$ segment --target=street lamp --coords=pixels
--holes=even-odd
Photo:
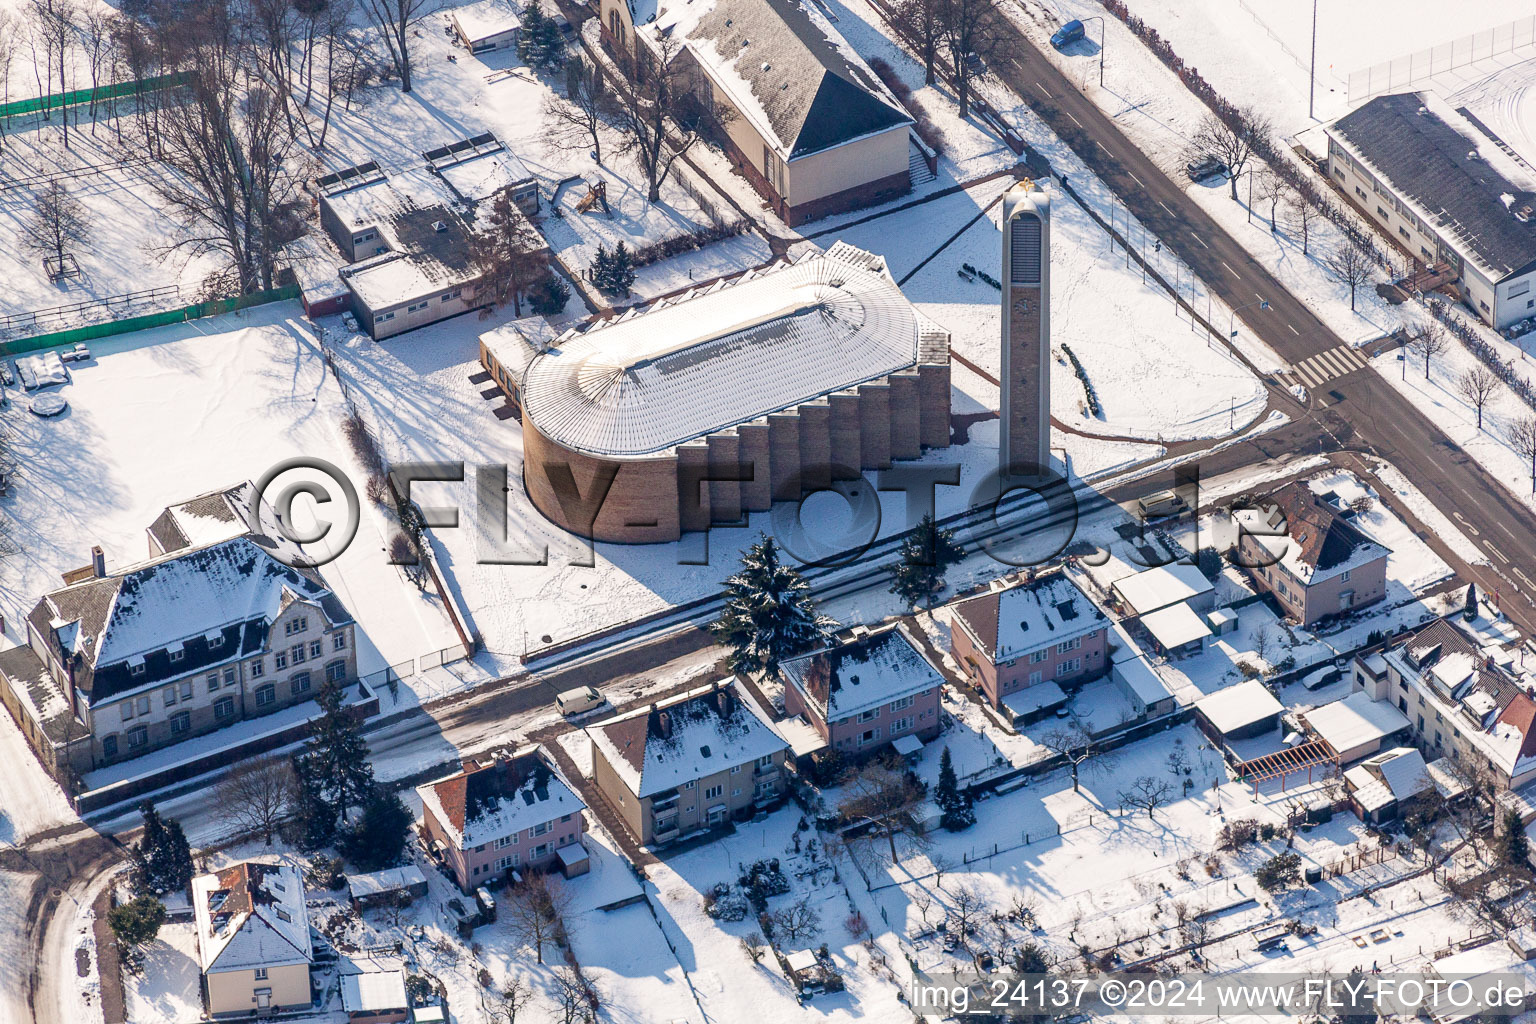
[[[1256,305],[1262,310],[1267,310],[1271,307],[1267,300],[1260,299],[1255,302],[1246,304],[1235,309],[1231,313],[1231,317],[1229,323],[1229,348],[1232,340],[1236,338],[1237,332],[1235,328],[1235,319],[1236,313]]]
[[[1103,16],[1092,16],[1087,18],[1081,19],[1083,22],[1094,20],[1100,21],[1100,43],[1099,66],[1099,84],[1102,88],[1104,81],[1105,26]]]

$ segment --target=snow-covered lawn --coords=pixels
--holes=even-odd
[[[156,939],[143,953],[143,970],[137,974],[124,970],[127,1018],[135,1024],[154,1024],[198,1020],[204,1015],[200,991],[200,968],[196,925],[192,920],[169,921],[162,926]]]
[[[7,511],[17,552],[0,561],[0,605],[11,633],[38,598],[61,585],[60,573],[88,562],[91,544],[102,545],[110,568],[131,565],[149,556],[145,530],[166,505],[259,477],[280,460],[302,455],[326,459],[348,475],[362,496],[364,479],[339,431],[345,410],[340,389],[325,368],[319,344],[294,303],[273,303],[235,315],[213,318],[93,343],[94,360],[71,365],[72,380],[57,390],[71,405],[64,415],[46,420],[29,414],[23,402],[13,402],[0,416],[22,468]],[[321,571],[359,622],[359,671],[365,673],[442,650],[458,641],[437,597],[419,592],[385,557],[386,526],[376,509],[364,500],[360,532],[345,553]]]
[[[31,834],[75,819],[76,815],[60,787],[43,771],[10,713],[0,713],[0,762],[8,766],[8,776],[4,796],[0,800],[0,849],[9,844],[20,844]]]

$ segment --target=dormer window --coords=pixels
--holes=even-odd
[[[219,634],[208,637],[208,644],[210,648],[219,648],[223,646],[225,642],[225,638],[222,634]]]
[[[130,674],[134,676],[140,676],[144,674],[145,670],[145,665],[142,661],[135,663],[130,663],[129,668]]]
[[[183,648],[178,647],[169,650],[169,660],[174,663],[182,661],[186,653]]]

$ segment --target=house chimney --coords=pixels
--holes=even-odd
[[[101,545],[94,545],[91,549],[92,569],[94,578],[104,578],[106,575],[106,569],[104,553]]]

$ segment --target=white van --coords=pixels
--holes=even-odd
[[[1186,501],[1173,490],[1163,490],[1138,499],[1138,506],[1144,520],[1174,515],[1184,511],[1187,507]]]
[[[600,691],[590,686],[584,686],[560,693],[555,700],[556,707],[562,714],[567,716],[583,714],[600,706],[606,701]]]

